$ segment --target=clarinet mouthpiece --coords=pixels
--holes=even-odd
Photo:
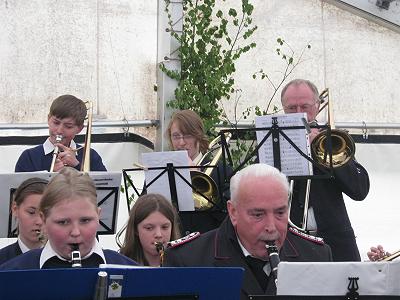
[[[72,244],[71,247],[71,259],[72,267],[74,268],[78,267],[82,267],[81,260],[81,255],[79,249],[79,245],[77,244]]]
[[[155,246],[158,253],[161,253],[159,252],[164,251],[164,246],[162,242],[155,242]]]

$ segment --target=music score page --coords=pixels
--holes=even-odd
[[[281,161],[281,171],[287,176],[307,176],[312,175],[312,164],[305,158],[287,141],[283,135],[279,134],[280,157]],[[256,128],[271,128],[273,124],[273,118],[277,118],[279,128],[280,127],[292,127],[305,126],[301,118],[307,119],[306,113],[293,113],[291,114],[256,116],[255,121]],[[290,129],[282,130],[291,141],[305,154],[309,157],[311,157],[309,140],[306,128],[302,128],[300,129]],[[260,162],[274,166],[273,142],[272,133],[259,149],[258,153]],[[256,131],[257,142],[259,145],[269,131],[267,130]]]

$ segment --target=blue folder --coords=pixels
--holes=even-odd
[[[77,269],[20,270],[14,271],[0,271],[0,300],[15,299],[45,300],[66,299],[70,300],[93,299],[99,270],[107,272],[109,278],[123,276],[119,283],[122,287],[120,299],[130,299],[150,297],[163,297],[171,299],[175,296],[189,295],[196,296],[200,299],[215,300],[225,299],[230,300],[240,299],[240,292],[244,270],[240,268],[114,268],[88,269]]]

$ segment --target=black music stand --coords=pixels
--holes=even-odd
[[[247,135],[255,136],[258,132],[267,132],[255,148],[233,172],[234,174],[241,169],[255,157],[257,162],[259,161],[259,151],[267,141],[271,142],[270,150],[272,153],[272,165],[285,173],[287,169],[283,170],[282,171],[283,161],[287,158],[284,152],[286,148],[281,148],[281,141],[287,142],[291,147],[290,151],[294,152],[300,161],[301,159],[304,164],[309,164],[309,174],[297,174],[293,172],[289,174],[286,174],[289,180],[297,180],[305,181],[299,183],[297,187],[300,191],[297,195],[305,195],[306,185],[305,180],[321,180],[332,179],[334,176],[332,162],[332,144],[330,127],[326,125],[322,126],[317,125],[311,127],[312,128],[319,128],[326,129],[326,155],[330,162],[330,167],[328,168],[323,167],[310,157],[304,151],[304,147],[301,149],[289,136],[286,132],[294,130],[302,130],[305,135],[306,130],[310,132],[310,128],[305,119],[299,117],[297,123],[302,125],[292,126],[285,125],[284,121],[280,124],[279,116],[271,117],[271,126],[246,129],[235,129],[221,130],[221,134],[225,134],[229,132],[235,135],[235,137]],[[295,211],[293,216],[300,221],[302,217]],[[312,166],[318,169],[319,174],[313,174],[311,165]],[[284,117],[288,116],[293,117],[293,113],[289,115],[280,115]],[[305,199],[298,199],[302,202]],[[228,158],[230,158],[229,154],[228,150]]]
[[[321,171],[322,175],[289,175],[288,179],[292,180],[299,179],[328,179],[333,178],[332,153],[332,146],[331,131],[329,125],[317,125],[309,126],[306,122],[301,126],[280,126],[276,117],[272,117],[273,122],[271,127],[264,127],[244,129],[234,128],[236,129],[225,129],[220,131],[220,134],[232,133],[233,137],[242,137],[249,134],[255,138],[256,131],[266,131],[267,133],[263,139],[243,161],[233,170],[233,174],[240,170],[249,163],[249,161],[255,158],[257,162],[259,161],[258,156],[258,151],[268,139],[271,139],[273,143],[273,164],[277,169],[281,170],[281,162],[282,160],[279,141],[281,136],[306,160]],[[310,128],[326,129],[326,154],[329,158],[331,163],[330,168],[322,168],[315,160],[311,158],[298,147],[284,132],[286,130],[310,129]],[[227,153],[229,161],[232,161],[230,152],[228,148],[223,150]],[[223,148],[228,146],[222,144]]]
[[[89,176],[93,179],[96,187],[98,206],[102,208],[102,212],[100,218],[100,225],[97,233],[100,235],[114,234],[116,230],[118,212],[120,181],[121,183],[121,173],[117,172],[89,172]],[[0,210],[0,237],[5,237],[12,238],[17,237],[17,226],[11,212],[11,205],[14,193],[20,184],[27,179],[34,177],[50,180],[57,173],[41,172],[26,172],[22,173],[11,173],[0,174],[0,191],[2,191],[2,195],[8,195],[8,196],[0,199],[0,207],[5,208]]]
[[[148,182],[138,183],[142,186],[138,187],[134,182],[131,175],[135,175],[135,172],[143,172],[143,168],[124,169],[123,173],[125,194],[129,208],[132,197],[129,193],[130,188],[134,195],[134,199],[142,194],[147,193],[148,188],[153,184],[157,184],[157,180],[164,175],[168,175],[169,190],[172,204],[176,207],[180,217],[183,234],[196,231],[205,232],[218,227],[226,216],[226,205],[224,200],[216,201],[206,194],[198,189],[188,180],[183,176],[182,171],[193,168],[193,166],[175,166],[171,163],[167,163],[166,166],[152,167],[146,168],[146,170],[159,170],[158,175]],[[179,204],[180,200],[178,196],[176,182],[179,178],[182,184],[194,191],[201,197],[205,199],[205,202],[210,203],[210,208],[201,211],[197,210],[190,211],[186,210],[182,210]],[[207,165],[198,167],[202,169],[211,169],[216,170],[215,175],[217,185],[225,187],[225,184],[218,184],[223,181],[222,177],[226,174],[226,170],[220,171],[219,166]],[[223,189],[218,188],[218,199],[223,199],[226,197]],[[190,192],[190,201],[193,201],[193,196]],[[223,162],[223,166],[226,166],[226,162]]]

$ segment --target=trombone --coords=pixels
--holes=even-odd
[[[319,165],[326,168],[338,168],[345,165],[354,157],[355,151],[355,144],[353,139],[346,131],[337,129],[335,128],[333,116],[332,103],[329,97],[329,89],[325,88],[319,96],[321,102],[326,102],[319,110],[318,115],[326,106],[328,109],[328,129],[323,130],[316,135],[310,146],[313,160]],[[299,230],[305,232],[307,231],[307,225],[309,204],[309,200],[311,183],[311,179],[307,179],[303,212],[302,224],[299,226],[293,223],[290,218],[290,212],[292,201],[294,185],[294,181],[291,180],[289,188],[289,224]]]
[[[328,123],[331,135],[331,152],[328,146],[328,140],[329,129],[321,131],[314,139],[311,144],[311,152],[315,161],[319,164],[327,168],[333,167],[334,168],[340,167],[347,164],[354,156],[355,152],[355,144],[353,139],[346,131],[337,129],[335,127],[333,117],[333,112],[330,99],[329,98],[329,90],[327,87],[320,95],[320,99],[324,100],[327,99],[327,102],[323,105],[319,111],[320,113],[326,106],[328,109]]]
[[[81,166],[81,171],[86,173],[90,171],[90,155],[91,143],[91,139],[93,112],[93,106],[92,101],[89,100],[86,102],[87,106],[87,112],[88,110],[87,117],[87,128],[85,136],[84,149]]]
[[[200,211],[209,209],[213,207],[217,202],[222,200],[219,197],[219,190],[217,185],[211,175],[213,168],[207,168],[204,172],[195,170],[190,171],[193,189],[193,194],[195,209]],[[216,152],[212,160],[209,165],[214,166],[217,164],[223,152],[223,146],[217,144],[220,142],[221,136],[218,136],[210,142],[209,146],[209,150],[203,156],[197,165],[201,167],[202,163],[205,161],[206,157],[214,151]],[[228,145],[231,138],[232,134],[230,133],[224,133],[225,140]],[[214,147],[218,146],[218,148]]]
[[[400,250],[397,251],[391,254],[387,254],[382,257],[383,258],[378,259],[378,261],[391,261],[400,256]]]

